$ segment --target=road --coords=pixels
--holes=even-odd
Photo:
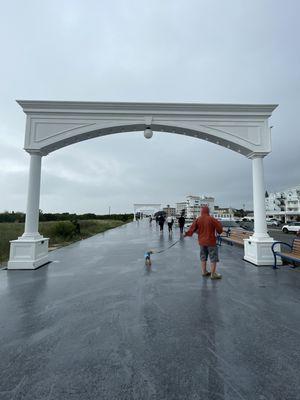
[[[296,237],[295,233],[290,233],[286,234],[282,232],[281,228],[274,227],[268,226],[268,231],[271,237],[272,237],[277,241],[281,241],[285,242],[289,244],[292,244],[293,241]],[[244,222],[240,225],[243,226],[245,229],[253,231],[254,227],[254,226],[253,222]]]
[[[296,237],[295,233],[289,233],[287,234],[282,232],[281,229],[275,228],[269,228],[268,230],[271,237],[273,237],[275,240],[285,242],[289,244],[292,244],[293,241]]]

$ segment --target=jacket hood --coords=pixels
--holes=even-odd
[[[207,206],[203,206],[205,207],[202,207],[201,212],[201,216],[205,215],[209,215],[209,208]]]

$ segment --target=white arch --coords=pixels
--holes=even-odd
[[[105,103],[83,102],[31,101],[18,101],[27,116],[25,139],[25,150],[30,153],[35,152],[45,155],[65,146],[88,139],[105,135],[123,132],[143,131],[147,127],[151,127],[152,131],[168,132],[192,136],[200,139],[207,140],[247,156],[255,152],[267,154],[271,151],[270,129],[268,127],[268,119],[277,105],[194,104],[158,103]]]
[[[136,220],[136,213],[141,211],[144,212],[149,212],[153,214],[156,210],[157,211],[161,210],[161,203],[134,203],[133,206],[134,220]]]
[[[270,248],[273,241],[268,235],[265,215],[263,159],[271,150],[271,132],[268,126],[268,120],[277,105],[209,104],[147,103],[75,102],[37,101],[18,101],[27,116],[24,148],[31,156],[25,231],[21,237],[11,243],[10,259],[8,265],[8,269],[34,269],[48,261],[48,239],[41,236],[38,232],[41,162],[42,157],[60,148],[85,140],[119,132],[141,131],[148,127],[155,131],[176,133],[210,141],[216,144],[232,150],[252,159],[253,171],[253,188],[255,231],[250,240],[245,241],[245,259],[257,265],[270,265],[273,261]]]

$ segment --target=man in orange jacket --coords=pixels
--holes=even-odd
[[[219,260],[218,255],[218,248],[216,242],[216,233],[221,234],[223,230],[222,225],[218,220],[209,215],[209,208],[206,206],[201,209],[201,216],[196,219],[193,223],[189,229],[185,234],[185,236],[191,236],[197,232],[198,234],[198,240],[200,247],[200,255],[202,271],[202,276],[206,277],[209,276],[213,279],[221,279],[222,276],[216,272],[216,267]],[[207,266],[208,254],[210,259],[211,265],[211,272],[207,271]]]

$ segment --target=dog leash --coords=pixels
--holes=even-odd
[[[157,254],[162,253],[168,250],[172,247],[176,245],[180,240],[180,239],[178,240],[173,243],[173,244],[166,248],[162,250],[158,251],[154,251],[153,254]]]

